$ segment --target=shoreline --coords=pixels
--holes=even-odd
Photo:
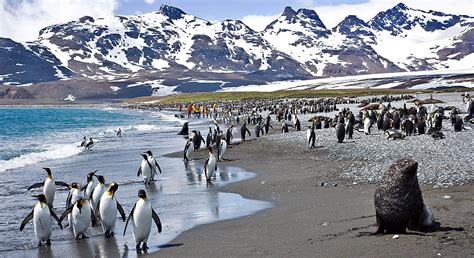
[[[359,232],[375,232],[375,213],[373,198],[376,184],[360,183],[341,178],[340,175],[348,165],[347,161],[328,160],[327,154],[322,149],[304,150],[296,155],[290,151],[279,151],[271,140],[264,136],[259,139],[232,146],[226,156],[231,160],[224,165],[237,166],[257,173],[256,177],[221,187],[219,191],[239,193],[243,198],[270,201],[276,205],[272,208],[263,210],[253,215],[210,224],[200,225],[184,232],[170,243],[171,247],[162,249],[152,256],[204,256],[211,257],[234,256],[277,256],[360,256],[379,257],[384,254],[395,256],[468,256],[474,254],[474,231],[472,222],[474,185],[472,181],[463,185],[445,188],[421,184],[425,202],[431,206],[436,220],[441,223],[442,231],[420,235],[412,234],[400,235],[398,239],[392,239],[393,235],[370,236],[358,237]],[[219,248],[199,248],[210,243],[217,243]],[[307,159],[308,155],[315,155],[320,158],[316,160]],[[256,158],[256,152],[263,157]],[[203,156],[202,151],[195,156]],[[174,153],[169,156],[181,155]]]

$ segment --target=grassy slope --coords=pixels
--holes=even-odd
[[[276,98],[280,98],[331,97],[350,97],[378,95],[412,94],[418,92],[430,93],[434,91],[424,90],[376,89],[352,89],[348,90],[300,90],[286,91],[264,92],[225,92],[191,93],[178,94],[164,97],[150,96],[136,98],[124,101],[129,104],[136,103],[159,101],[164,104],[196,102],[208,102],[224,100],[236,100],[255,99]]]

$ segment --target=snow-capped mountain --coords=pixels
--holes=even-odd
[[[0,37],[0,85],[51,84],[70,81],[75,85],[91,84],[110,85],[101,87],[100,96],[124,96],[125,88],[137,86],[157,89],[161,92],[211,90],[248,84],[259,84],[279,80],[306,79],[318,76],[336,76],[444,69],[472,69],[474,62],[474,17],[445,14],[440,12],[412,9],[403,4],[399,4],[390,9],[379,13],[372,20],[364,21],[353,15],[347,17],[333,28],[327,28],[314,10],[286,7],[282,15],[267,26],[263,32],[255,31],[239,20],[227,20],[220,22],[211,22],[186,13],[178,8],[163,4],[158,12],[132,16],[84,17],[67,23],[48,26],[40,31],[38,39],[32,42],[22,43]],[[208,83],[207,87],[201,87],[198,82]],[[148,93],[152,90],[135,91]]]

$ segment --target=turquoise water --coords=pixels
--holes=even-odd
[[[134,257],[138,255],[131,230],[124,236],[122,235],[124,223],[117,218],[115,238],[106,240],[100,227],[90,228],[86,233],[90,238],[83,241],[76,241],[69,229],[62,230],[53,225],[52,248],[37,248],[32,223],[28,224],[22,232],[19,231],[19,224],[35,205],[37,201],[30,196],[41,192],[40,188],[28,191],[27,187],[32,184],[43,181],[47,175],[41,167],[51,167],[55,180],[84,185],[87,173],[96,170],[105,177],[106,184],[114,181],[120,186],[116,196],[128,215],[137,197],[137,190],[142,189],[146,190],[154,208],[160,216],[163,226],[163,232],[159,234],[154,226],[149,239],[150,252],[158,251],[161,246],[168,243],[181,233],[195,226],[250,215],[263,209],[272,207],[271,203],[246,199],[238,194],[218,192],[218,187],[234,182],[251,178],[254,174],[242,169],[219,163],[214,185],[207,185],[202,170],[205,160],[197,158],[188,163],[183,163],[182,159],[165,157],[164,154],[183,150],[186,139],[177,135],[184,121],[177,119],[172,112],[152,112],[102,108],[0,108],[0,149],[2,157],[0,163],[0,213],[0,257],[43,257],[42,251],[48,250],[46,257],[63,257],[65,252],[71,257]],[[163,171],[158,177],[157,181],[145,187],[141,178],[136,175],[142,159],[140,154],[147,150],[152,150]],[[68,191],[60,187],[56,193],[54,209],[57,214],[61,214],[65,209],[65,203]],[[87,151],[78,146],[84,136],[92,137],[96,143],[92,149]],[[211,121],[190,121],[190,128],[205,130]],[[123,137],[117,137],[116,130],[120,127],[123,132]]]
[[[6,161],[19,156],[33,152],[44,151],[48,144],[60,143],[68,140],[76,142],[81,140],[81,138],[73,138],[82,132],[86,133],[88,128],[94,128],[106,126],[120,125],[131,121],[133,117],[125,113],[111,112],[104,110],[84,108],[49,108],[0,108],[0,160]]]

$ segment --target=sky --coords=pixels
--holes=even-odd
[[[255,30],[263,30],[270,22],[278,17],[286,6],[291,6],[295,9],[304,8],[314,9],[328,28],[334,27],[348,15],[353,14],[364,20],[368,21],[380,11],[384,11],[396,5],[400,0],[271,0],[0,0],[0,37],[7,37],[19,41],[31,41],[37,38],[39,30],[52,24],[63,23],[76,19],[85,15],[96,17],[111,15],[134,15],[157,11],[162,3],[178,7],[187,13],[212,21],[219,21],[227,19],[240,19]],[[442,11],[446,13],[459,14],[474,16],[474,0],[405,0],[404,3],[410,7],[418,9]]]

